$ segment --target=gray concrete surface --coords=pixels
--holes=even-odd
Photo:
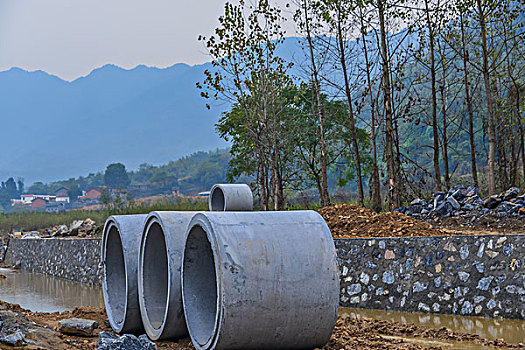
[[[253,211],[253,195],[249,186],[245,184],[216,184],[211,188],[209,199],[209,207],[210,211]]]
[[[312,211],[290,211],[286,212],[209,212],[196,214],[190,224],[185,246],[182,273],[182,286],[184,310],[190,336],[196,349],[309,349],[323,346],[330,338],[337,316],[339,293],[339,281],[334,242],[326,224],[320,215]]]

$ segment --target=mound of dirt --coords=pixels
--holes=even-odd
[[[399,237],[422,236],[442,236],[450,233],[436,228],[429,223],[421,221],[398,212],[389,212],[378,214],[374,211],[355,205],[341,204],[337,204],[323,208],[319,211],[327,223],[331,231],[334,238],[376,237]]]

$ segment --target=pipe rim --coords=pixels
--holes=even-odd
[[[102,282],[104,301],[106,311],[110,325],[118,334],[123,330],[127,315],[128,299],[127,297],[128,293],[128,281],[126,277],[127,276],[128,268],[126,261],[122,244],[122,238],[118,222],[111,216],[107,221],[104,228],[101,247],[102,251],[101,254],[103,266],[103,275]],[[117,234],[121,245],[122,254],[122,262],[124,266],[124,274],[125,288],[124,301],[125,299],[123,310],[121,322],[115,320],[113,309],[109,301],[110,295],[107,283],[107,263],[106,265],[107,244],[108,238],[113,228]]]
[[[168,243],[166,239],[165,229],[161,221],[158,217],[153,215],[146,220],[141,240],[139,255],[138,272],[138,295],[140,312],[145,331],[152,340],[158,340],[162,337],[165,330],[166,323],[169,310],[169,299],[171,291],[171,275],[169,272],[171,269],[171,265],[169,257],[169,253],[167,249]],[[168,272],[166,278],[167,288],[166,299],[164,303],[164,313],[161,324],[157,329],[151,322],[146,306],[144,292],[144,266],[145,246],[151,229],[153,225],[157,225],[160,227],[164,241],[167,270]]]
[[[210,192],[209,201],[209,207],[210,211],[226,211],[226,202],[225,193],[222,188],[221,184],[217,184],[212,187],[212,188]],[[218,203],[216,202],[219,201]]]
[[[201,214],[196,214],[191,221],[186,234],[183,254],[182,258],[181,275],[181,284],[184,315],[190,338],[194,346],[198,349],[211,349],[216,346],[221,328],[221,322],[223,311],[222,288],[220,267],[221,263],[220,255],[218,253],[218,245],[217,238],[213,232],[211,225],[207,217]],[[216,280],[216,306],[214,323],[212,331],[206,342],[204,344],[195,339],[193,332],[191,331],[192,323],[191,312],[187,312],[187,302],[185,285],[184,281],[185,279],[186,245],[188,241],[188,238],[192,231],[196,226],[203,230],[206,235],[208,242],[210,246],[214,264]]]

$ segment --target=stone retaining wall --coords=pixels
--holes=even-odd
[[[489,235],[481,236],[425,237],[361,239],[335,239],[341,278],[340,305],[351,307],[466,315],[525,319],[525,235],[510,235],[502,236]],[[12,239],[6,257],[6,264],[19,266],[23,269],[52,275],[80,282],[100,285],[102,272],[100,261],[100,239]]]
[[[74,281],[96,285],[101,285],[102,268],[100,261],[100,239],[75,239],[62,238],[58,239],[11,239],[7,251],[5,264],[9,266],[17,266],[24,270],[47,274],[63,278]]]
[[[425,237],[362,239],[336,239],[341,277],[341,289],[340,300],[342,306],[352,307],[465,315],[525,319],[525,273],[523,265],[525,257],[525,235],[512,235],[500,236],[479,236]]]

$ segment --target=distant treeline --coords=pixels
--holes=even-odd
[[[92,188],[107,186],[113,188],[121,188],[133,194],[144,196],[158,194],[170,194],[174,191],[179,191],[183,194],[194,194],[211,188],[212,184],[226,181],[227,166],[230,158],[228,150],[220,149],[215,151],[203,152],[197,152],[164,165],[156,166],[144,163],[136,171],[127,171],[122,163],[109,164],[106,170],[75,178],[48,183],[36,182],[27,189],[27,193],[38,194],[51,194],[65,186],[72,197],[79,195],[83,191],[87,191]]]

